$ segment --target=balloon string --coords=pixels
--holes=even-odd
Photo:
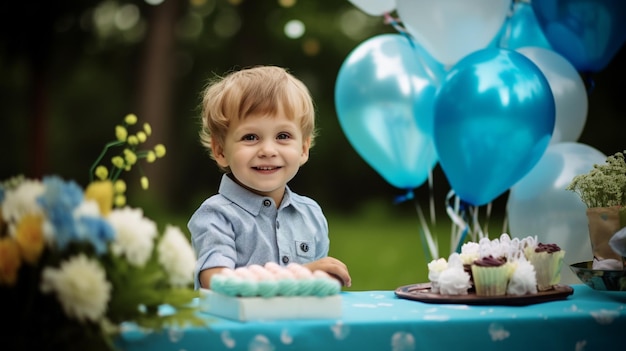
[[[492,202],[490,202],[487,204],[486,211],[486,220],[484,230],[487,237],[489,236],[489,232],[488,228],[490,219],[491,218],[492,208]]]
[[[420,237],[424,250],[424,254],[426,258],[427,262],[439,257],[438,252],[438,245],[437,241],[433,238],[432,234],[427,224],[422,210],[417,200],[414,195],[414,192],[410,189],[403,195],[399,195],[394,198],[394,204],[396,204],[410,200],[414,200],[415,206],[417,211],[419,224],[420,225],[419,229]],[[428,249],[427,251],[426,246]]]
[[[425,218],[421,208],[417,200],[416,199],[415,206],[417,211],[418,217],[420,224],[420,236],[424,248],[424,243],[427,248],[428,246],[428,250],[424,249],[426,260],[428,262],[439,257],[438,250],[438,243],[433,237],[431,232],[426,224]]]
[[[433,176],[432,169],[430,169],[428,175],[429,199],[429,205],[431,221],[431,225],[435,226],[436,224],[436,215],[434,197]]]
[[[383,14],[384,18],[384,23],[390,25],[400,33],[406,36],[410,39],[413,39],[411,35],[404,27],[400,25],[398,19],[397,19],[393,17],[387,12]]]
[[[397,31],[402,35],[406,37],[409,43],[414,50],[417,49],[415,45],[415,39],[404,27],[400,25],[398,20],[390,15],[387,11],[384,15],[384,24],[390,24]],[[429,76],[433,82],[437,87],[441,85],[441,78],[436,75],[433,71],[431,67],[426,63],[420,54],[416,52],[416,56],[422,67]]]
[[[456,194],[451,189],[446,198],[446,211],[453,223],[451,237],[451,249],[454,252],[460,252],[461,247],[469,231],[469,227],[465,219],[465,209],[467,206],[465,202],[461,201],[459,197],[454,195]],[[451,207],[450,202],[454,198],[456,203]]]

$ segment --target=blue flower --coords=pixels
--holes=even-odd
[[[112,226],[102,218],[87,216],[81,216],[77,221],[76,226],[78,237],[92,244],[98,255],[104,254],[107,250],[107,244],[115,238],[115,232]]]
[[[44,194],[37,199],[38,203],[46,213],[54,229],[56,242],[59,248],[63,249],[72,241],[79,239],[79,234],[77,230],[73,215],[73,211],[83,200],[83,191],[79,185],[73,181],[66,182],[57,176],[48,176],[43,178],[43,183],[45,188]]]

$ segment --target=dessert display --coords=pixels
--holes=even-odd
[[[211,277],[211,289],[201,289],[201,311],[227,318],[241,321],[291,319],[314,319],[341,318],[341,285],[339,281],[322,271],[312,271],[301,265],[292,263],[285,267],[272,262],[263,265],[253,265],[231,269],[225,269]]]
[[[279,296],[316,296],[320,297],[338,294],[341,289],[340,282],[321,270],[313,272],[301,265],[292,263],[285,268],[273,262],[269,262],[265,266],[255,265],[233,269],[225,269],[211,277],[211,291],[229,296],[249,297],[256,296],[267,298]]]
[[[506,233],[495,239],[482,238],[478,243],[474,242],[465,243],[461,248],[461,252],[451,254],[448,260],[441,258],[432,261],[428,264],[430,285],[430,292],[442,295],[466,295],[470,293],[483,297],[504,296],[522,296],[539,292],[550,291],[556,287],[560,279],[560,271],[565,253],[555,244],[549,244],[539,243],[536,237],[512,238]]]

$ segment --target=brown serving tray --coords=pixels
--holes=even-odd
[[[431,283],[421,283],[398,287],[395,291],[395,295],[400,298],[418,301],[427,303],[446,304],[488,305],[522,306],[553,301],[566,299],[569,295],[573,294],[573,288],[567,285],[557,285],[551,290],[530,294],[518,296],[513,295],[495,296],[478,296],[474,292],[470,292],[466,295],[442,295],[438,293],[431,293]]]

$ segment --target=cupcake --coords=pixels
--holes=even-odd
[[[476,260],[472,263],[472,276],[476,293],[479,296],[501,296],[506,294],[507,286],[511,270],[504,257],[496,257],[489,255]]]
[[[528,261],[534,266],[536,273],[537,285],[538,291],[545,291],[553,289],[554,285],[558,284],[560,280],[560,272],[563,262],[565,254],[565,251],[555,244],[547,244],[539,243],[533,248],[529,246],[526,250],[526,254]]]
[[[464,270],[464,266],[459,254],[457,253],[452,253],[449,258],[447,268],[440,273],[438,279],[438,283],[439,293],[443,295],[467,295],[468,291],[471,287],[470,280],[470,275]]]
[[[447,268],[448,264],[445,258],[440,258],[431,261],[428,265],[428,271],[429,269],[428,277],[431,284],[431,292],[435,293],[439,293],[439,278],[441,273]]]
[[[537,281],[534,266],[524,258],[521,258],[511,263],[512,267],[514,268],[507,287],[507,294],[518,296],[537,293]]]

